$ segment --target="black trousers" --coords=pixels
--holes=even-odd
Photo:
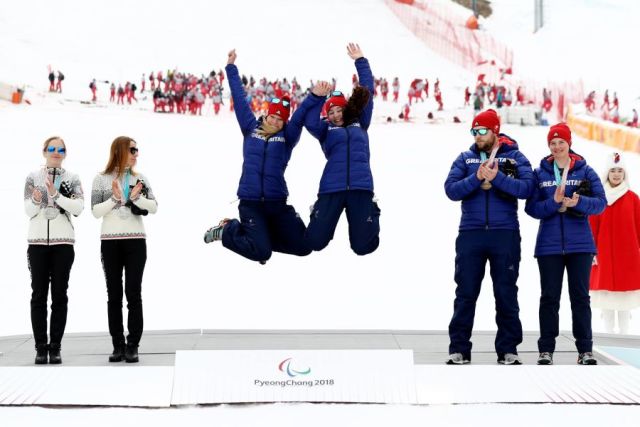
[[[538,346],[540,352],[554,352],[557,337],[559,333],[559,313],[564,273],[566,269],[568,278],[568,287],[572,317],[572,329],[578,353],[591,352],[593,347],[591,322],[592,318],[590,303],[589,288],[591,268],[593,255],[588,253],[571,253],[573,254],[541,256],[537,258],[541,281],[541,294],[539,311],[540,335]]]
[[[51,283],[51,308],[50,339],[52,344],[60,344],[63,336],[66,324],[68,307],[68,300],[67,293],[70,271],[73,264],[75,255],[73,245],[62,244],[49,246],[41,245],[29,245],[27,253],[28,259],[28,264],[31,274],[31,286],[32,290],[31,303],[31,320],[34,338],[37,348],[48,344],[47,329],[47,305],[49,289]]]
[[[143,316],[141,292],[141,286],[146,259],[146,239],[123,239],[121,240],[101,240],[101,246],[102,264],[106,281],[108,297],[108,316],[109,330],[114,346],[121,346],[125,344],[122,307],[123,297],[123,289],[127,299],[128,317],[127,325],[128,331],[127,344],[137,346],[141,338],[143,330]],[[123,285],[123,270],[124,272],[124,288]]]

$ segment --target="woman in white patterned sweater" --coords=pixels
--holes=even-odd
[[[30,173],[25,181],[24,198],[25,213],[30,217],[28,236],[28,263],[31,274],[32,295],[31,300],[31,319],[36,349],[35,364],[61,364],[60,348],[67,317],[67,291],[70,272],[74,259],[74,231],[71,221],[71,215],[77,216],[82,212],[84,203],[82,188],[78,176],[60,167],[66,156],[66,145],[60,137],[51,137],[46,140],[43,147],[43,155],[46,161],[45,167]],[[50,282],[51,286],[51,315],[49,344],[47,334],[47,302]]]
[[[138,155],[138,149],[135,140],[125,136],[119,136],[112,142],[108,164],[104,171],[95,177],[92,187],[92,213],[97,218],[102,218],[101,237],[101,253],[108,294],[108,313],[109,329],[114,348],[113,353],[109,358],[110,363],[125,360],[130,363],[138,361],[138,346],[143,332],[143,317],[141,293],[141,285],[146,259],[146,236],[142,217],[157,211],[157,204],[148,180],[141,174],[134,171]],[[128,335],[125,343],[122,311],[123,289],[123,270],[124,272],[124,292],[127,298],[128,318]]]

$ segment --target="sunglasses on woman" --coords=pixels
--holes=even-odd
[[[342,92],[338,90],[335,90],[330,93],[330,96],[343,96],[343,93]]]
[[[283,100],[279,98],[273,98],[271,101],[271,103],[276,104],[282,103],[283,106],[288,107],[290,104],[290,102],[286,100]]]
[[[63,147],[57,147],[49,146],[46,151],[49,153],[54,153],[56,150],[57,148],[57,152],[60,154],[64,154],[66,153],[66,149]]]
[[[489,130],[490,129],[484,128],[481,128],[477,129],[471,129],[470,131],[471,135],[475,137],[475,136],[479,135],[483,136],[487,134]]]
[[[131,155],[135,155],[138,154],[139,150],[137,147],[131,147],[130,146],[129,151],[131,154]]]

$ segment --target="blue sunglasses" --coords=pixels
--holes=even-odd
[[[56,151],[56,147],[50,146],[48,146],[46,151],[49,153],[53,153]],[[60,154],[64,154],[66,153],[66,149],[63,147],[59,147],[58,146],[57,151]]]
[[[290,102],[286,100],[283,100],[279,98],[273,98],[271,101],[271,103],[276,104],[282,103],[283,106],[288,107],[290,104]]]
[[[343,96],[343,93],[342,92],[338,90],[335,90],[330,93],[330,96]]]
[[[481,128],[477,129],[471,129],[470,132],[472,136],[482,135],[483,136],[487,134],[489,130],[490,129],[484,128]]]

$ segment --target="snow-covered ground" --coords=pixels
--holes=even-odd
[[[71,1],[52,7],[48,2],[2,3],[0,43],[14,53],[15,63],[0,62],[0,75],[26,82],[31,105],[0,103],[1,135],[10,156],[0,190],[5,204],[0,225],[3,238],[4,296],[0,301],[0,335],[29,333],[29,277],[25,257],[27,220],[21,205],[24,176],[41,165],[40,145],[49,135],[62,135],[70,148],[65,166],[81,175],[88,196],[93,177],[106,164],[109,144],[117,135],[131,135],[141,147],[139,167],[149,177],[160,204],[159,214],[147,218],[149,256],[144,283],[145,321],[146,329],[205,328],[298,328],[445,329],[452,311],[454,244],[460,207],[444,196],[443,183],[453,158],[473,142],[466,125],[448,123],[455,112],[468,121],[471,111],[447,111],[440,124],[427,124],[423,118],[430,104],[416,106],[416,123],[385,123],[385,116],[397,116],[398,104],[377,102],[371,134],[372,165],[382,212],[381,247],[371,256],[358,257],[350,252],[345,221],[340,222],[334,241],[326,250],[301,259],[278,254],[265,266],[250,262],[216,245],[203,245],[202,231],[223,217],[236,215],[235,195],[241,164],[241,136],[233,115],[226,110],[214,118],[209,107],[206,117],[152,114],[149,99],[131,107],[115,107],[102,98],[96,106],[78,103],[89,96],[85,83],[94,75],[137,78],[144,71],[177,64],[180,69],[205,72],[223,67],[229,47],[237,47],[240,71],[260,75],[294,75],[321,78],[338,77],[339,88],[349,84],[353,66],[345,52],[344,41],[359,40],[376,73],[409,77],[426,69],[442,76],[443,83],[461,84],[469,74],[438,58],[413,38],[381,1],[314,2],[274,0],[271,4],[279,14],[262,15],[263,1],[243,1],[242,11],[195,1],[171,14],[175,22],[189,9],[189,33],[173,33],[154,19],[141,19],[152,14],[155,3],[113,4],[88,8]],[[106,329],[106,295],[99,254],[99,222],[92,217],[88,207],[76,221],[77,254],[71,278],[68,332]],[[287,171],[292,203],[306,219],[309,205],[313,204],[324,159],[316,141],[305,132]],[[523,323],[526,330],[537,330],[538,272],[532,255],[538,223],[521,212],[523,260],[521,265],[520,296]],[[514,137],[535,166],[546,152],[545,129],[504,126],[503,130]],[[478,305],[476,329],[494,329],[492,289],[486,285]],[[574,147],[599,171],[608,147],[577,138]],[[51,62],[65,71],[67,79],[63,95],[47,93],[46,68]],[[136,29],[115,25],[115,13],[131,15]],[[11,19],[32,8],[43,12],[26,21]],[[563,304],[561,328],[570,329],[569,310]],[[640,158],[629,154],[629,170],[640,170]],[[327,19],[328,14],[339,11],[341,19]],[[257,35],[264,34],[266,43],[257,43]],[[168,31],[164,38],[157,32],[162,28]],[[597,331],[600,325],[597,316],[593,319]]]
[[[85,211],[74,223],[77,237],[76,257],[70,280],[68,332],[107,330],[106,293],[99,252],[99,222],[90,213],[89,196],[92,179],[106,164],[110,142],[119,134],[136,138],[140,147],[139,170],[148,176],[160,205],[157,215],[146,217],[148,258],[143,285],[145,329],[211,328],[216,329],[446,329],[452,311],[454,248],[461,207],[445,198],[443,183],[454,158],[474,142],[467,132],[471,111],[447,110],[438,124],[427,124],[424,117],[433,104],[418,105],[416,123],[385,123],[385,116],[397,117],[401,105],[377,102],[370,134],[373,172],[381,209],[381,246],[374,254],[360,258],[350,251],[344,217],[340,222],[334,240],[326,250],[301,258],[277,254],[264,266],[243,259],[216,244],[203,245],[202,232],[223,217],[237,215],[236,191],[241,165],[241,136],[233,115],[225,108],[219,117],[213,117],[210,106],[205,117],[154,114],[149,111],[150,100],[128,108],[108,105],[106,85],[100,85],[98,105],[80,104],[90,98],[89,79],[139,82],[140,74],[170,68],[206,74],[224,67],[228,49],[236,47],[240,72],[258,76],[338,79],[338,87],[348,90],[354,68],[346,53],[345,42],[359,41],[377,76],[399,76],[405,86],[412,77],[440,77],[447,103],[447,88],[463,88],[475,77],[435,56],[408,32],[380,0],[322,1],[246,0],[229,3],[198,1],[181,2],[57,1],[0,2],[0,81],[25,84],[31,105],[0,102],[0,139],[3,143],[4,173],[0,185],[1,264],[0,335],[30,334],[29,302],[30,292],[26,255],[27,218],[21,207],[25,175],[42,165],[41,144],[50,135],[61,135],[70,150],[64,166],[81,176],[87,198]],[[533,416],[517,422],[526,426],[550,422],[535,413],[561,419],[562,407],[514,407],[495,405],[476,407],[399,407],[340,405],[259,405],[236,413],[236,407],[207,408],[197,413],[228,423],[273,418],[286,425],[302,422],[381,425],[396,424],[412,425],[430,419],[450,425],[468,425],[479,417],[500,417],[505,423],[525,413]],[[314,200],[324,161],[317,142],[305,131],[286,172],[292,203],[305,219]],[[522,252],[519,298],[524,329],[536,331],[539,289],[537,265],[532,255],[538,223],[521,212]],[[506,126],[502,130],[516,139],[534,166],[547,153],[546,128]],[[475,329],[495,330],[493,298],[489,281],[485,282],[478,305]],[[609,147],[576,138],[573,146],[600,173]],[[47,65],[66,73],[64,94],[47,94]],[[93,410],[56,413],[63,419],[97,415],[106,422],[121,410]],[[631,153],[626,160],[634,183],[639,182],[640,156]],[[571,329],[568,295],[564,292],[561,313],[561,329]],[[188,411],[126,411],[147,419]],[[586,425],[599,409],[581,406],[577,412]],[[3,419],[21,419],[21,409],[2,410]],[[632,408],[616,408],[624,425]],[[464,124],[450,124],[452,114],[460,114]],[[34,408],[30,414],[45,416],[51,411]],[[595,13],[615,2],[598,2]],[[633,319],[633,331],[640,334],[640,321]],[[594,328],[601,331],[601,322],[595,312]],[[496,20],[502,5],[510,2],[496,1]],[[618,75],[611,72],[610,81],[618,81]]]
[[[610,98],[616,91],[620,101],[620,117],[630,116],[632,108],[640,109],[640,89],[635,52],[637,48],[637,18],[640,14],[640,3],[633,0],[578,0],[544,1],[544,26],[534,34],[534,1],[491,0],[493,14],[481,24],[497,38],[508,43],[514,50],[514,72],[518,76],[542,82],[571,82],[580,80],[584,82],[585,95],[592,90],[596,90],[599,107],[605,90],[609,89]]]
[[[382,211],[380,248],[373,255],[358,257],[350,251],[345,220],[339,224],[334,241],[324,251],[300,258],[277,254],[264,266],[246,260],[215,244],[202,244],[203,231],[223,217],[236,215],[235,193],[241,165],[241,136],[234,116],[226,111],[219,118],[153,114],[149,112],[66,104],[62,106],[21,106],[0,109],[4,124],[0,133],[12,161],[7,162],[0,192],[5,203],[0,224],[3,241],[4,296],[0,302],[0,335],[29,333],[29,273],[26,267],[26,233],[28,220],[21,205],[25,175],[42,164],[41,143],[51,133],[64,136],[69,150],[65,166],[80,175],[87,194],[96,173],[105,166],[111,139],[120,134],[134,136],[140,147],[139,170],[147,175],[159,202],[159,214],[145,218],[149,252],[143,287],[146,329],[206,328],[343,329],[446,329],[452,311],[454,242],[460,215],[459,204],[447,200],[442,186],[454,157],[473,143],[466,124],[385,123],[379,116],[370,129],[372,160],[376,189]],[[99,253],[99,222],[90,213],[88,197],[85,212],[74,221],[77,238],[75,262],[70,283],[68,332],[106,330],[106,295]],[[286,172],[293,204],[306,220],[325,161],[317,142],[305,131]],[[539,290],[537,265],[532,255],[538,223],[521,212],[523,260],[521,264],[520,299],[524,329],[536,331]],[[504,126],[503,131],[514,137],[534,164],[547,153],[546,128]],[[491,287],[485,285],[477,312],[476,329],[495,329]],[[577,139],[573,146],[599,171],[609,147]],[[561,328],[570,329],[569,304],[563,304]],[[640,157],[632,154],[627,159],[630,170],[640,170]]]

